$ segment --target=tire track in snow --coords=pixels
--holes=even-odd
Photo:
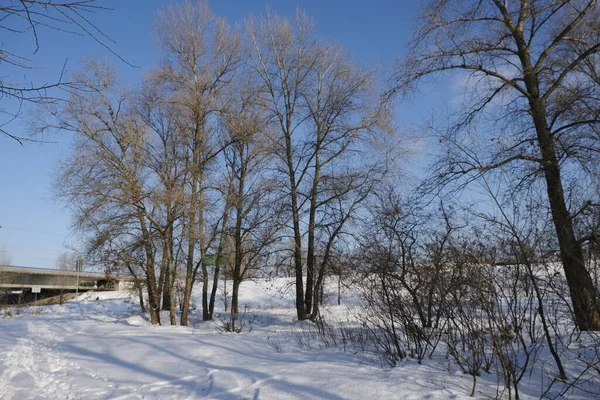
[[[193,400],[205,397],[212,390],[212,378],[208,373],[204,380],[199,379],[197,375],[191,375],[171,380],[165,380],[139,386],[135,388],[123,387],[119,389],[128,392],[117,397],[112,396],[111,400],[153,399]]]

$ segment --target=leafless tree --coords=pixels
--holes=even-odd
[[[5,248],[0,248],[0,265],[5,265],[7,266],[11,264],[12,262],[12,258],[8,252]]]
[[[187,167],[187,151],[185,147],[185,139],[177,109],[164,94],[167,90],[161,80],[152,74],[146,81],[138,99],[138,112],[143,122],[152,134],[148,142],[148,151],[145,163],[152,174],[158,180],[155,189],[150,195],[150,200],[154,207],[152,212],[155,217],[153,221],[159,224],[155,228],[161,239],[161,264],[159,282],[163,296],[162,303],[162,309],[170,312],[171,325],[176,325],[174,291],[178,265],[176,254],[176,250],[181,243],[181,223],[185,210],[185,187],[188,182],[189,174]]]
[[[265,98],[263,103],[271,112],[280,133],[276,142],[281,149],[278,153],[282,164],[280,171],[287,179],[284,183],[289,194],[289,212],[291,219],[294,244],[293,253],[294,257],[296,300],[297,315],[300,320],[308,317],[304,303],[303,264],[303,254],[301,223],[301,199],[299,199],[299,186],[302,181],[297,165],[304,157],[299,152],[297,135],[301,135],[300,127],[308,116],[301,104],[302,93],[309,72],[317,60],[316,41],[312,33],[312,21],[305,15],[298,13],[295,23],[271,14],[260,20],[248,19],[246,29],[249,40],[250,64],[264,83]]]
[[[92,18],[95,13],[110,10],[95,0],[67,0],[56,2],[45,0],[10,0],[0,5],[0,28],[5,34],[5,40],[0,48],[0,64],[5,69],[10,71],[8,75],[4,73],[0,80],[0,98],[8,100],[14,100],[14,109],[1,108],[0,113],[6,117],[6,121],[0,122],[0,133],[21,143],[31,139],[11,133],[5,126],[18,117],[25,103],[33,103],[52,102],[58,99],[57,94],[52,94],[50,90],[69,85],[64,76],[65,70],[65,65],[52,83],[35,83],[21,82],[18,76],[31,70],[38,70],[46,67],[35,64],[22,46],[13,46],[10,42],[22,44],[21,40],[13,40],[20,35],[29,36],[33,44],[31,54],[35,55],[43,44],[43,37],[46,31],[58,31],[66,34],[85,35],[122,60],[111,48],[113,41],[105,35]]]
[[[82,261],[81,256],[73,252],[67,253],[61,253],[57,258],[55,263],[56,269],[64,271],[69,271],[73,272],[77,270],[78,263]]]
[[[188,325],[189,307],[193,286],[197,271],[201,268],[203,280],[203,319],[209,319],[207,253],[210,246],[210,239],[205,219],[208,166],[222,150],[216,136],[214,115],[219,112],[221,105],[221,93],[239,62],[239,38],[229,28],[224,21],[215,17],[212,13],[206,1],[191,2],[187,1],[179,5],[171,5],[159,12],[157,23],[157,35],[163,47],[166,59],[158,74],[171,87],[172,95],[171,101],[179,106],[182,128],[185,132],[189,154],[187,167],[190,175],[186,212],[184,218],[187,240],[186,274],[183,307],[181,317],[181,325]],[[200,253],[198,258],[196,250]]]
[[[575,313],[575,322],[581,330],[600,330],[600,315],[592,282],[585,268],[582,248],[573,228],[573,217],[579,210],[569,209],[563,185],[571,167],[581,167],[590,159],[597,159],[598,129],[600,122],[597,71],[600,44],[598,32],[598,6],[595,0],[506,1],[498,0],[474,1],[435,1],[429,2],[423,9],[420,27],[411,43],[409,54],[400,64],[396,76],[398,88],[407,88],[428,76],[448,71],[460,71],[467,76],[467,103],[457,121],[441,139],[449,144],[444,163],[438,163],[438,178],[445,182],[466,176],[472,179],[496,168],[521,168],[528,181],[541,177],[545,186]],[[580,202],[573,207],[584,205]]]
[[[229,208],[227,212],[231,214],[231,226],[227,226],[227,231],[222,233],[225,237],[229,236],[233,253],[232,277],[233,281],[231,300],[231,329],[235,330],[236,317],[239,311],[238,301],[240,283],[248,277],[249,272],[265,259],[265,254],[276,239],[279,213],[279,206],[273,196],[276,180],[268,175],[273,153],[267,110],[260,105],[257,89],[252,83],[250,74],[243,74],[239,85],[233,86],[227,106],[223,113],[222,122],[226,135],[224,139],[229,144],[223,152],[229,187]]]
[[[313,312],[315,289],[334,243],[344,233],[343,228],[395,159],[393,154],[376,145],[376,136],[383,141],[390,138],[391,128],[389,124],[391,116],[384,97],[378,96],[374,72],[362,68],[351,61],[346,53],[337,47],[320,43],[313,32],[311,19],[298,11],[293,21],[269,13],[265,18],[248,20],[246,25],[250,66],[261,82],[261,102],[269,111],[277,132],[274,138],[281,176],[285,177],[284,185],[294,244],[294,262],[296,282],[296,305],[298,319],[305,319],[318,314]],[[317,240],[323,242],[322,265],[317,267]],[[304,241],[306,241],[306,288],[303,281],[304,260]],[[389,141],[389,148],[395,149]]]
[[[100,225],[87,243],[86,253],[88,258],[97,264],[104,265],[109,274],[126,274],[133,278],[133,290],[138,297],[141,312],[147,312],[146,303],[144,299],[147,292],[145,267],[146,265],[144,248],[135,236],[129,236],[117,230],[120,226],[116,225],[107,231],[105,226]]]
[[[44,130],[54,129],[71,132],[76,134],[73,155],[63,163],[56,183],[57,195],[65,200],[74,208],[76,227],[84,231],[92,231],[97,240],[120,236],[131,237],[126,241],[138,243],[144,251],[145,261],[144,269],[148,293],[151,321],[154,325],[160,323],[159,315],[161,290],[155,271],[156,241],[156,228],[161,226],[153,214],[150,194],[154,191],[153,182],[149,177],[146,163],[148,151],[148,131],[139,118],[131,93],[126,90],[109,65],[88,59],[87,72],[75,74],[74,78],[80,89],[71,92],[69,100],[56,107],[51,107],[40,123],[39,129]]]

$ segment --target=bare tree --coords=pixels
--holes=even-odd
[[[311,19],[298,11],[294,22],[269,13],[264,19],[247,21],[250,65],[261,82],[262,104],[268,108],[277,130],[273,140],[280,166],[278,170],[285,179],[285,193],[294,243],[294,260],[296,283],[296,305],[298,319],[305,319],[318,314],[313,312],[315,286],[321,278],[332,247],[343,232],[344,225],[354,216],[358,206],[368,195],[395,160],[393,152],[382,152],[375,138],[385,141],[390,138],[391,128],[389,122],[391,117],[385,98],[378,95],[374,72],[362,68],[351,61],[346,53],[337,47],[320,43],[313,33]],[[306,240],[306,289],[303,280],[303,240]],[[323,242],[322,264],[317,266],[317,240]],[[396,149],[388,140],[389,149]]]
[[[169,102],[169,98],[163,94],[169,92],[159,77],[151,75],[146,81],[138,99],[138,111],[144,123],[153,134],[148,142],[148,151],[145,163],[151,172],[157,179],[155,188],[150,195],[150,200],[154,207],[152,211],[154,217],[153,222],[157,223],[156,229],[161,241],[161,264],[159,282],[163,296],[161,309],[170,311],[170,321],[173,326],[176,322],[174,291],[177,274],[177,267],[176,250],[181,243],[181,223],[185,210],[185,188],[189,174],[187,168],[187,151],[185,147],[185,138],[181,125],[177,107]]]
[[[387,174],[399,155],[391,123],[392,115],[388,107],[387,100],[378,90],[374,71],[361,67],[352,61],[347,53],[335,46],[321,45],[319,56],[303,94],[309,116],[307,125],[311,131],[306,144],[312,151],[309,162],[301,172],[309,177],[307,184],[311,186],[304,194],[308,199],[307,288],[305,304],[307,310],[315,319],[318,314],[318,307],[325,270],[330,262],[331,254],[337,241],[345,234],[344,230],[355,215],[361,205],[370,195]],[[317,253],[317,242],[321,242],[322,250]]]
[[[52,83],[34,83],[22,82],[17,77],[28,70],[37,70],[45,68],[34,63],[26,53],[19,40],[10,40],[18,35],[25,35],[30,37],[33,43],[32,54],[36,54],[40,48],[44,33],[48,31],[57,31],[67,34],[79,35],[83,34],[87,36],[123,61],[125,61],[110,48],[113,43],[93,21],[92,15],[101,11],[106,11],[110,9],[99,4],[98,0],[66,0],[59,2],[44,0],[11,0],[0,5],[0,29],[7,35],[0,48],[0,66],[12,70],[8,75],[4,74],[0,79],[0,98],[11,99],[15,101],[15,110],[1,108],[0,113],[6,117],[6,121],[0,122],[0,133],[21,143],[30,139],[10,133],[4,126],[19,117],[22,108],[25,103],[39,103],[56,101],[58,97],[49,91],[61,87],[66,87],[70,84],[64,79],[65,65]],[[19,47],[10,44],[11,42],[19,43]]]
[[[54,129],[73,132],[76,136],[73,155],[62,164],[56,184],[57,195],[67,201],[75,211],[75,226],[83,231],[91,231],[98,241],[107,240],[112,236],[122,236],[129,237],[128,241],[136,243],[143,249],[145,258],[144,269],[148,293],[151,322],[155,324],[161,323],[159,317],[161,289],[156,275],[155,260],[157,252],[155,228],[162,225],[154,218],[150,195],[155,190],[146,165],[148,150],[148,137],[145,125],[138,120],[138,114],[133,105],[133,100],[109,65],[89,60],[87,73],[75,74],[74,78],[81,90],[70,92],[70,99],[57,108],[51,107],[48,114],[40,123],[39,129],[44,130]]]
[[[182,128],[186,131],[188,155],[189,186],[186,212],[184,218],[187,240],[187,252],[185,285],[181,324],[187,325],[191,295],[197,271],[201,268],[203,279],[203,319],[209,319],[207,254],[210,244],[210,238],[207,232],[205,216],[208,166],[221,151],[216,135],[214,116],[220,109],[220,94],[239,62],[239,41],[236,35],[231,33],[224,20],[218,19],[213,15],[206,1],[191,2],[187,1],[179,5],[171,5],[159,13],[157,21],[157,34],[164,49],[166,60],[158,73],[163,81],[170,85],[172,90],[172,101],[179,106]],[[197,248],[200,254],[196,257]]]
[[[238,93],[232,96],[223,117],[223,124],[227,135],[225,140],[231,144],[223,152],[230,190],[228,191],[232,224],[223,234],[231,238],[233,254],[233,266],[232,271],[233,283],[231,299],[231,329],[235,331],[235,323],[239,308],[238,303],[240,283],[247,278],[249,272],[265,259],[265,255],[270,246],[277,238],[276,233],[278,225],[279,205],[273,195],[276,182],[268,173],[272,163],[273,155],[272,143],[269,136],[270,130],[267,110],[260,105],[257,88],[248,81],[249,76],[245,75],[241,84],[232,88]]]
[[[279,131],[276,143],[279,148],[278,153],[282,166],[280,171],[286,178],[285,186],[289,196],[289,207],[294,243],[293,254],[294,262],[297,318],[304,319],[308,317],[304,302],[302,233],[301,228],[301,200],[299,196],[299,188],[303,178],[298,170],[297,164],[307,158],[300,153],[297,136],[301,134],[299,128],[308,116],[301,104],[302,91],[309,72],[317,60],[316,41],[312,33],[312,22],[305,14],[297,13],[294,23],[270,14],[266,18],[258,20],[248,19],[246,29],[249,40],[250,64],[258,76],[264,83],[265,105],[270,111]]]
[[[598,33],[598,6],[596,0],[506,1],[497,0],[475,1],[436,1],[424,7],[421,23],[406,59],[400,65],[396,76],[398,88],[406,88],[430,75],[448,71],[462,71],[468,74],[468,103],[458,121],[442,139],[451,144],[445,163],[439,163],[438,175],[446,182],[465,175],[472,178],[501,167],[514,168],[525,167],[525,174],[530,180],[543,176],[564,268],[575,312],[575,322],[581,330],[600,330],[600,315],[592,282],[585,268],[581,245],[574,232],[573,217],[579,210],[569,210],[565,196],[564,183],[566,168],[584,164],[586,159],[597,158],[597,133],[600,119],[598,99],[597,60],[600,45]],[[481,133],[472,134],[478,123],[486,124]]]
[[[68,271],[75,272],[80,261],[81,263],[81,258],[78,254],[73,252],[67,253],[61,253],[57,258],[55,264],[57,269],[63,271]]]
[[[83,261],[80,255],[74,252],[66,252],[58,255],[56,259],[55,264],[56,269],[62,271],[75,272],[80,271],[83,266]],[[60,293],[60,304],[63,305],[63,297],[64,291],[61,286]]]
[[[0,248],[0,265],[3,265],[7,266],[11,264],[12,262],[12,258],[8,252],[5,248]]]

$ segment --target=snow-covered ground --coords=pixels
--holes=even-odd
[[[421,364],[407,360],[392,368],[383,366],[374,358],[349,348],[344,352],[338,347],[302,347],[304,331],[311,330],[311,323],[294,321],[293,290],[285,279],[267,281],[247,282],[241,287],[240,306],[248,309],[244,331],[240,334],[223,332],[221,320],[201,324],[196,314],[192,327],[151,326],[140,312],[136,300],[125,292],[89,293],[63,305],[22,309],[19,315],[6,316],[0,319],[0,399],[195,399],[199,398],[220,399],[467,399],[471,388],[471,378],[458,372],[445,360],[429,360]],[[490,375],[477,381],[480,397],[494,398],[501,385],[495,376]],[[325,312],[340,319],[348,318],[348,307],[331,305]],[[524,391],[523,398],[538,398],[540,393],[533,389]],[[222,300],[217,306],[222,310]]]

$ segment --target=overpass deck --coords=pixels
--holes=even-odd
[[[36,288],[37,290],[46,289],[46,290],[53,289],[77,289],[78,287],[82,289],[97,287],[110,284],[115,289],[119,289],[119,283],[125,281],[133,281],[133,277],[127,275],[123,276],[119,275],[107,277],[105,273],[67,271],[35,268],[8,266],[0,266],[0,289],[20,289],[24,290]]]

